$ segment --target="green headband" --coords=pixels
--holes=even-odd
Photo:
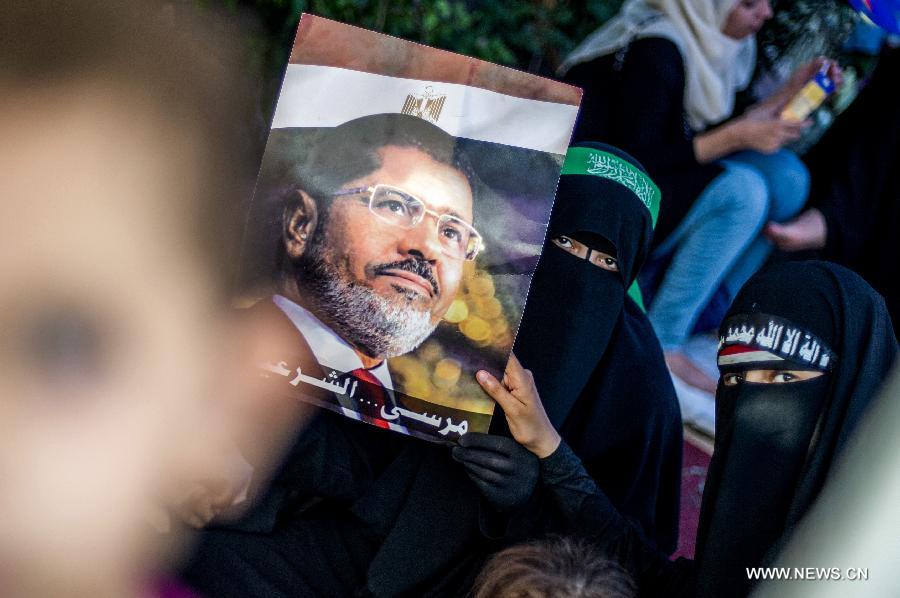
[[[593,175],[619,183],[633,193],[650,212],[653,226],[655,228],[659,210],[661,194],[655,183],[643,172],[632,164],[613,154],[588,147],[569,147],[561,174],[566,175]]]

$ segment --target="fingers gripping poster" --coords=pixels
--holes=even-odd
[[[563,160],[580,103],[580,89],[524,73],[309,15],[303,15],[284,78],[246,227],[241,269],[252,291],[244,303],[279,320],[290,340],[290,350],[275,351],[257,364],[262,375],[271,378],[286,394],[377,426],[435,441],[455,441],[463,433],[488,430],[495,404],[476,383],[474,374],[482,368],[499,377],[505,368],[541,249]]]

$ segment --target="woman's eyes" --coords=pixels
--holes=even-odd
[[[617,259],[608,254],[592,249],[581,243],[567,236],[561,235],[552,239],[553,243],[564,250],[574,255],[583,259],[588,259],[590,263],[608,271],[617,272],[619,271],[618,263]]]
[[[583,259],[586,259],[588,255],[588,249],[585,245],[566,236],[561,235],[552,239],[553,243],[562,249],[574,255]]]
[[[743,381],[743,377],[737,374],[725,374],[723,377],[723,381],[724,385],[729,386],[735,386]]]
[[[749,370],[739,374],[735,373],[723,374],[722,379],[725,386],[735,386],[746,381],[759,384],[779,384],[796,382],[804,380],[806,377],[790,371],[766,370]]]
[[[593,251],[591,255],[591,262],[596,265],[604,269],[614,272],[618,272],[619,270],[617,259],[607,254],[597,251]]]

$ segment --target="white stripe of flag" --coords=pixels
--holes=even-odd
[[[578,106],[520,98],[467,85],[393,77],[334,67],[299,64],[288,64],[273,120],[272,128],[301,127],[333,127],[362,116],[385,113],[400,113],[409,94],[421,94],[428,85],[434,94],[447,96],[436,125],[453,136],[497,143],[561,155],[566,153],[578,110]]]
[[[750,351],[726,355],[720,354],[718,358],[718,366],[746,363],[770,361],[783,361],[784,358],[766,351]]]

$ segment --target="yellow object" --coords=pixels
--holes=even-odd
[[[476,342],[482,342],[487,341],[490,337],[491,332],[490,325],[483,319],[474,316],[469,318],[460,325],[460,329],[466,337]]]
[[[445,320],[452,323],[458,323],[463,321],[469,316],[469,311],[465,301],[459,299],[455,299],[446,313],[444,317]]]
[[[825,101],[828,95],[825,89],[816,81],[812,80],[805,85],[802,89],[788,104],[781,113],[781,118],[790,121],[800,122],[804,120]]]
[[[472,278],[469,282],[469,290],[473,295],[488,296],[493,296],[495,291],[493,280],[487,275],[480,275]]]
[[[461,375],[461,366],[459,362],[450,358],[445,358],[438,362],[434,368],[433,377],[433,382],[435,386],[442,388],[448,388],[456,385]]]

